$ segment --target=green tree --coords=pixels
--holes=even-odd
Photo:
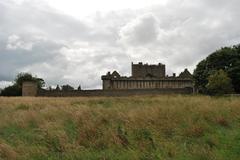
[[[37,84],[38,88],[42,88],[43,87],[45,83],[43,79],[37,77],[32,76],[32,74],[28,73],[19,73],[16,77],[13,85],[11,86],[9,86],[3,89],[1,93],[2,96],[21,96],[22,94],[22,83],[25,81],[32,81],[37,82]]]
[[[81,85],[79,85],[77,90],[80,90],[78,91],[82,90],[81,87]]]
[[[62,88],[63,91],[73,91],[75,89],[73,87],[67,84],[68,85],[63,85]]]
[[[207,93],[207,89],[206,86],[208,82],[208,77],[214,73],[214,72],[219,70],[221,69],[225,71],[232,80],[233,87],[236,92],[240,94],[240,45],[235,45],[237,46],[229,47],[225,47],[218,50],[211,54],[205,59],[198,63],[193,75],[195,82],[195,84],[198,89],[200,93]]]
[[[20,88],[15,84],[11,86],[9,86],[7,87],[2,90],[1,95],[2,96],[21,96],[22,92],[21,93],[21,88]]]
[[[228,77],[227,73],[220,69],[221,70],[217,71],[213,74],[208,77],[208,82],[206,86],[207,90],[207,92],[211,95],[221,95],[231,93],[233,92],[232,82],[231,78]]]
[[[35,76],[35,77],[31,75],[33,74],[29,73],[22,73],[24,72],[20,73],[17,75],[15,80],[15,84],[21,88],[22,87],[22,83],[25,81],[33,81],[37,83],[38,88],[42,88],[45,84],[44,80]]]
[[[58,84],[55,90],[57,91],[60,91],[60,88]]]

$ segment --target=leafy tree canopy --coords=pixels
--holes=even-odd
[[[21,88],[20,88],[15,84],[11,86],[9,86],[7,87],[2,90],[1,95],[2,96],[21,96],[22,92],[21,93]]]
[[[58,84],[55,90],[58,91],[60,91],[61,90]]]
[[[81,90],[81,85],[79,85],[77,90]]]
[[[218,71],[217,71],[213,74],[208,77],[208,82],[206,86],[208,94],[213,95],[221,95],[231,93],[233,92],[232,81],[228,76],[226,72],[225,72],[221,69]]]
[[[21,92],[22,85],[24,81],[33,81],[37,83],[38,88],[42,88],[43,87],[45,83],[44,80],[35,76],[31,76],[33,75],[29,73],[19,73],[16,77],[14,81],[14,84],[11,86],[9,86],[3,89],[1,93],[2,96],[21,96],[22,94],[22,90]]]
[[[233,86],[235,92],[240,93],[240,45],[235,45],[237,46],[229,47],[225,47],[218,50],[211,54],[205,59],[198,63],[193,75],[195,82],[196,87],[198,88],[200,93],[207,93],[207,89],[206,86],[208,83],[208,77],[213,74],[217,71],[221,69],[226,72],[229,77],[231,78]]]
[[[63,91],[71,91],[75,89],[71,86],[67,84],[68,85],[63,85],[62,88]]]
[[[30,81],[37,82],[38,88],[42,88],[45,84],[44,80],[35,76],[35,77],[31,75],[33,74],[27,73],[20,73],[16,76],[15,83],[16,85],[20,87],[22,87],[22,83],[25,81]]]

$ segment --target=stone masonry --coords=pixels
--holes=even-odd
[[[141,95],[145,95],[149,94],[153,95],[158,94],[189,94],[193,93],[193,82],[191,73],[186,69],[177,76],[174,74],[171,76],[166,76],[165,71],[165,65],[160,63],[156,65],[141,64],[141,62],[137,64],[132,64],[132,75],[129,77],[122,76],[116,71],[111,72],[113,73],[108,72],[107,74],[102,76],[103,86],[103,90],[62,90],[58,89],[54,90],[38,89],[36,82],[27,81],[23,82],[22,89],[22,96],[28,96],[35,97],[33,96],[62,97],[85,96],[120,96]]]
[[[22,96],[37,96],[38,89],[37,88],[37,83],[35,82],[29,81],[25,81],[24,83],[23,81],[22,88]]]
[[[117,71],[111,72],[113,73],[108,72],[107,74],[102,76],[103,84],[103,90],[118,90],[145,89],[178,89],[191,88],[193,91],[193,82],[191,73],[186,69],[181,73],[177,77],[175,73],[171,76],[166,76],[165,73],[165,65],[164,65],[160,63],[158,65],[154,65],[142,64],[141,62],[137,64],[132,64],[132,76],[128,77],[120,76],[120,75]]]

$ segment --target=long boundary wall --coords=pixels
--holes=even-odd
[[[167,94],[190,94],[194,93],[193,88],[189,87],[183,88],[171,88],[151,89],[125,89],[117,90],[119,89],[107,90],[81,90],[65,91],[59,90],[61,91],[55,90],[46,90],[42,89],[38,90],[37,85],[36,83],[32,82],[24,82],[22,88],[23,96],[29,96],[33,97],[37,96],[42,97],[67,97],[96,96],[122,96],[141,95],[148,95]]]
[[[191,88],[185,88],[181,89],[144,89],[138,90],[140,89],[132,90],[86,90],[76,91],[78,90],[70,91],[58,91],[40,90],[38,91],[37,96],[42,97],[74,97],[95,96],[122,96],[141,95],[150,95],[169,94],[191,94],[193,93],[193,89]]]

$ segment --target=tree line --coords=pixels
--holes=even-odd
[[[234,93],[240,94],[240,44],[229,47],[224,47],[214,52],[198,63],[194,71],[193,76],[194,84],[197,91],[202,94],[213,95],[220,95]],[[43,79],[36,76],[32,76],[32,74],[28,73],[19,73],[16,78],[13,85],[5,88],[1,91],[1,96],[21,96],[21,89],[23,81],[32,81],[36,82],[39,89],[43,87],[45,83]],[[75,89],[69,85],[62,86],[62,90],[67,91]],[[61,90],[59,86],[54,90]],[[81,87],[79,85],[78,90],[81,90]]]
[[[21,96],[22,94],[22,85],[24,81],[29,81],[36,82],[37,84],[37,86],[40,90],[45,84],[45,83],[43,79],[41,78],[36,77],[38,76],[33,76],[32,74],[28,73],[19,73],[16,77],[13,83],[13,85],[7,87],[2,90],[1,95],[2,96]]]
[[[35,82],[37,83],[37,87],[38,89],[42,89],[45,85],[45,83],[43,79],[36,76],[34,76],[30,73],[19,73],[16,77],[13,83],[14,84],[3,89],[0,95],[1,96],[22,96],[22,85],[24,81],[30,81]],[[58,84],[55,89],[50,86],[47,90],[54,91],[70,91],[74,90],[74,87],[71,86],[67,84],[66,85],[62,85],[61,88]],[[77,90],[81,90],[81,86],[79,84],[79,88],[78,86]]]
[[[240,45],[234,45],[236,46],[229,47],[225,47],[218,50],[208,56],[197,64],[195,71],[194,69],[193,77],[195,86],[199,93],[213,95],[217,95],[233,93],[240,93]]]

